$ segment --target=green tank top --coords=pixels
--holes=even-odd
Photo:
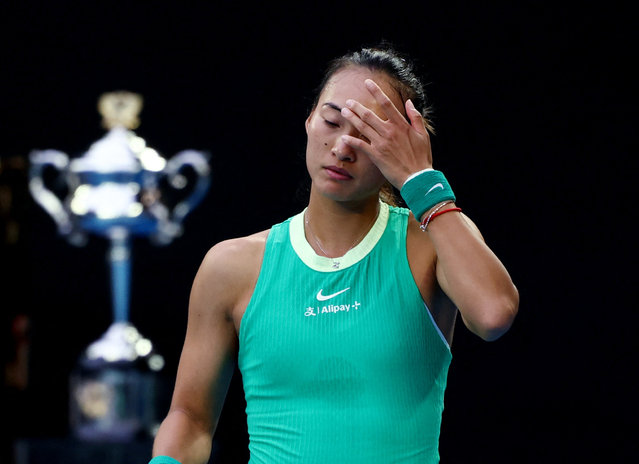
[[[239,367],[243,377],[249,437],[250,464],[434,463],[439,462],[438,443],[447,375],[452,356],[449,348],[422,299],[409,267],[406,250],[407,210],[380,203],[380,214],[364,240],[340,259],[317,256],[304,237],[303,212],[272,228],[267,238],[263,262],[255,289],[240,325]]]

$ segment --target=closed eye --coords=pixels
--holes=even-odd
[[[333,127],[339,127],[339,124],[336,123],[329,120],[324,119],[324,121],[328,126]]]

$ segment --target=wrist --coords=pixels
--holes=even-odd
[[[454,201],[446,201],[441,203],[423,215],[420,225],[420,229],[425,232],[433,220],[438,217],[445,214],[453,212],[460,212],[463,210],[455,205]]]
[[[429,168],[418,172],[408,178],[402,187],[400,193],[417,220],[423,217],[426,212],[431,210],[444,201],[456,201],[455,196],[446,178],[442,172]]]
[[[438,204],[424,213],[420,218],[416,218],[420,223],[424,223],[430,215],[436,214],[444,209],[455,208],[457,207],[454,201],[450,200]]]
[[[427,168],[413,173],[408,176],[405,180],[402,185],[402,188],[408,182],[414,178],[425,172],[431,171],[435,171],[434,170],[431,166],[431,168]]]

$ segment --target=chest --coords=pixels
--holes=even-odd
[[[407,360],[425,356],[423,343],[428,336],[428,316],[420,295],[414,283],[402,281],[400,276],[393,277],[393,271],[378,268],[368,269],[363,265],[349,272],[304,274],[294,269],[288,277],[285,269],[278,273],[254,295],[240,326],[240,362],[244,371],[251,371],[252,367],[261,371],[260,379],[267,384],[303,387],[323,385],[325,389],[337,382],[342,385],[385,372],[390,376]],[[296,382],[290,382],[291,372],[295,372]]]

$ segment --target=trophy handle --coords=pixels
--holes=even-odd
[[[30,159],[31,165],[29,173],[29,189],[33,197],[36,201],[54,220],[57,225],[59,233],[63,235],[69,235],[73,230],[73,225],[70,216],[59,197],[45,186],[42,175],[45,167],[50,166],[56,169],[59,173],[67,168],[69,164],[69,159],[67,155],[59,151],[53,150],[45,150],[41,151],[33,151],[30,155]]]
[[[173,225],[181,228],[180,224],[189,212],[199,204],[207,193],[210,183],[210,169],[207,158],[204,153],[193,150],[185,150],[178,153],[167,162],[164,172],[172,188],[181,189],[185,187],[184,177],[180,173],[183,167],[187,166],[191,166],[197,174],[197,180],[191,194],[174,207],[169,220]]]

